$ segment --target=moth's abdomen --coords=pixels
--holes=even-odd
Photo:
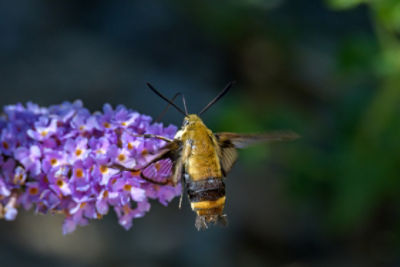
[[[225,204],[225,186],[223,180],[220,178],[209,178],[202,180],[198,181],[194,181],[189,178],[187,181],[187,186],[189,199],[191,203],[191,209],[197,213],[196,226],[198,230],[207,228],[207,223],[217,223],[226,224],[226,219],[223,213],[224,208]]]
[[[191,202],[214,201],[215,201],[225,196],[225,184],[221,178],[208,178],[203,180],[193,181],[190,177],[187,181],[187,186],[189,198]]]

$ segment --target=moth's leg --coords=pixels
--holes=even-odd
[[[183,200],[184,190],[184,184],[181,184],[182,188],[182,191],[180,196],[178,208],[181,209]]]
[[[185,145],[182,151],[181,158],[177,164],[176,168],[180,175],[181,181],[182,190],[179,203],[179,207],[180,209],[182,204],[183,198],[184,193],[185,195],[185,184],[186,186],[184,175],[182,175],[184,172],[184,168],[183,164],[187,161],[191,153],[191,147],[192,143],[189,139],[189,142],[186,144]],[[179,176],[177,175],[172,178],[174,178],[173,182],[177,183],[179,178]]]
[[[181,186],[181,195],[179,200],[179,204],[178,206],[180,210],[181,208],[183,199],[184,193],[185,195],[185,190],[186,184],[184,178],[183,171],[182,167],[180,172]]]
[[[150,134],[132,134],[130,133],[131,136],[136,137],[150,138],[154,138],[162,140],[168,143],[170,143],[174,141],[173,139],[170,139],[166,137],[158,135]]]
[[[140,171],[146,168],[152,164],[158,161],[169,157],[168,152],[170,151],[164,151],[161,153],[152,160],[145,165],[138,169],[130,168],[125,167],[121,165],[115,163],[110,166],[109,167],[118,169],[122,171],[132,171],[137,172],[135,171]]]
[[[162,157],[158,157],[151,161],[143,167],[140,169],[127,168],[123,166],[116,164],[111,165],[110,167],[119,169],[121,171],[127,171],[140,172],[140,176],[142,179],[154,184],[161,185],[165,185],[173,183],[170,178],[169,178],[164,181],[155,181],[155,180],[144,175],[142,171],[155,162],[156,162],[165,158],[168,158],[168,156],[164,155],[160,156]]]

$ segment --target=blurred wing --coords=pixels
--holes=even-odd
[[[220,161],[223,173],[225,175],[230,171],[233,165],[236,161],[238,156],[236,148],[244,148],[251,145],[264,142],[279,141],[287,141],[296,139],[299,137],[296,133],[288,131],[281,131],[277,132],[273,132],[260,134],[243,134],[224,132],[215,134],[220,148]]]
[[[226,132],[216,133],[215,135],[217,139],[220,144],[227,144],[231,143],[234,147],[239,148],[244,148],[254,144],[265,142],[284,141],[288,141],[298,139],[299,135],[291,131],[276,131],[274,132],[265,133],[257,134],[243,134]]]
[[[238,154],[236,148],[232,145],[230,146],[226,146],[224,147],[220,146],[221,151],[220,160],[221,165],[224,176],[229,172],[236,161],[238,156]]]
[[[236,161],[238,156],[238,154],[234,144],[232,143],[230,139],[227,138],[223,135],[226,133],[219,133],[215,134],[220,150],[219,158],[222,170],[224,176],[226,176],[228,172],[229,172]]]

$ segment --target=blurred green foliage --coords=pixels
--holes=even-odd
[[[368,2],[364,0],[327,0],[328,4],[333,8],[338,9],[346,9],[354,7],[361,3]]]
[[[330,99],[324,102],[329,114],[299,112],[299,107],[290,109],[290,103],[279,103],[279,95],[275,100],[267,100],[257,93],[267,87],[273,88],[274,84],[253,84],[252,92],[238,102],[227,102],[220,120],[215,123],[216,129],[228,129],[239,132],[260,131],[267,129],[294,128],[304,137],[295,143],[279,147],[284,155],[280,160],[290,172],[288,176],[288,189],[295,200],[305,202],[319,212],[320,218],[332,232],[350,233],[362,227],[372,227],[382,212],[388,212],[393,219],[399,219],[400,189],[399,171],[400,161],[400,55],[400,42],[398,36],[400,32],[400,0],[388,0],[366,1],[360,0],[330,0],[326,3],[337,13],[352,8],[367,8],[370,15],[373,34],[356,33],[341,40],[334,53],[334,62],[330,74],[334,87]],[[256,153],[242,153],[247,162],[267,158],[273,163],[278,156],[272,146],[256,148]],[[268,75],[268,69],[262,69],[264,75]],[[260,97],[265,101],[260,106]],[[283,111],[278,115],[277,110]]]

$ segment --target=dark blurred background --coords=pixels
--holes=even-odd
[[[195,217],[186,201],[179,211],[177,198],[166,208],[154,202],[150,212],[143,218],[135,220],[131,231],[126,231],[120,227],[113,213],[66,236],[61,234],[62,217],[21,211],[15,222],[0,221],[0,266],[282,266],[291,267],[324,266],[400,266],[400,139],[400,0],[311,0],[159,1],[66,1],[0,1],[0,105],[31,101],[46,106],[80,98],[91,111],[101,110],[103,103],[122,104],[156,118],[166,104],[145,87],[148,80],[168,96],[182,91],[186,96],[190,111],[197,112],[231,80],[238,81],[231,92],[202,117],[213,131],[259,132],[280,129],[291,129],[303,136],[299,141],[260,146],[241,152],[239,161],[227,179],[227,212],[230,224],[227,228],[215,227],[199,233],[193,226]],[[181,125],[182,116],[172,108],[162,120],[166,124]]]

